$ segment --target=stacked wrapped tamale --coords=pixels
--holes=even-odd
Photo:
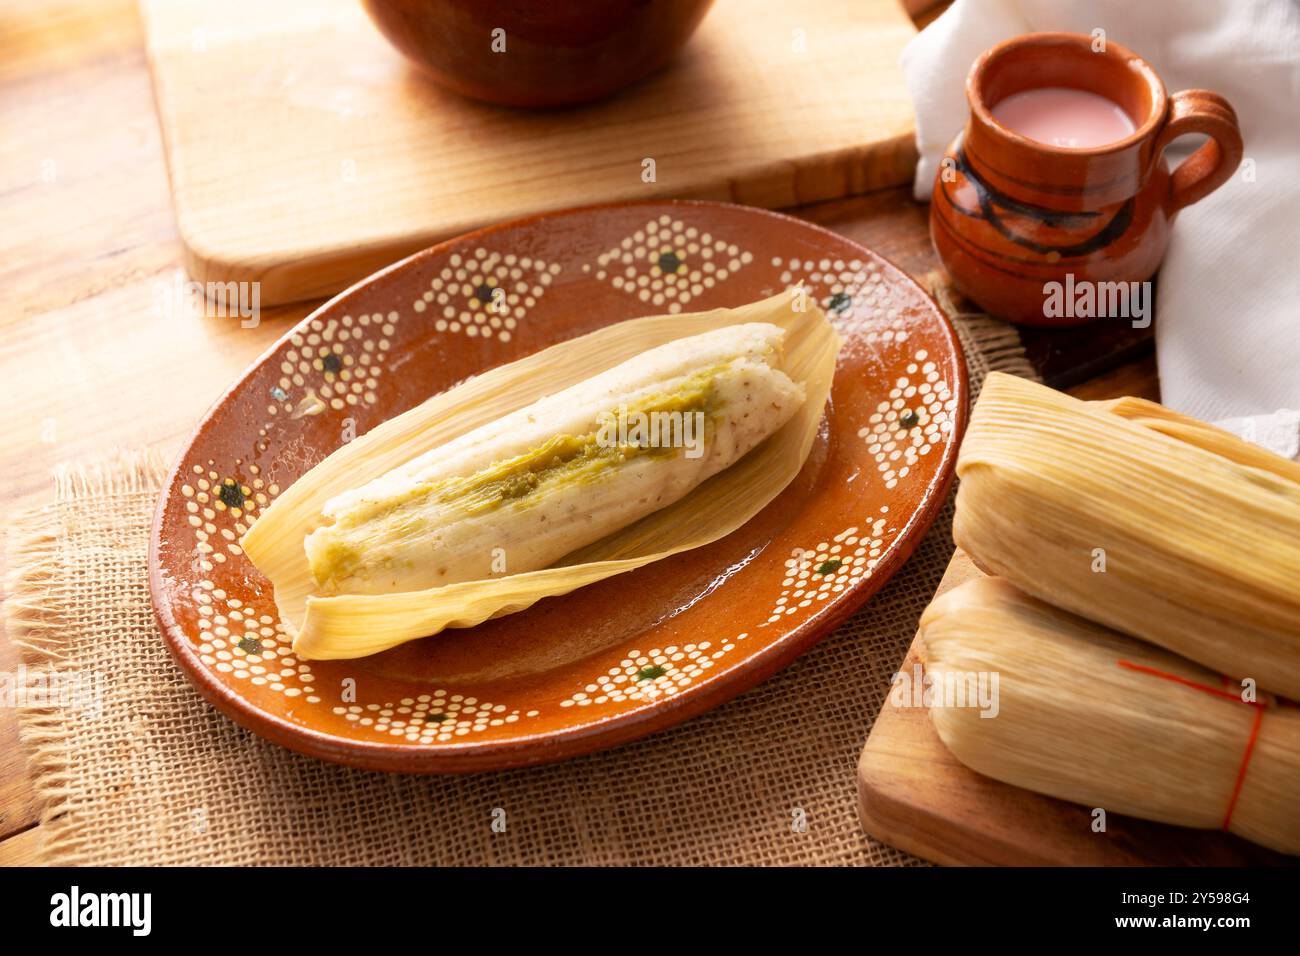
[[[930,709],[939,737],[964,764],[997,779],[1086,805],[1187,826],[1225,829],[1284,852],[1300,855],[1300,712],[1285,698],[1300,698],[1300,467],[1218,430],[1142,400],[1087,403],[1023,379],[995,373],[986,382],[960,453],[954,539],[989,576],[938,597],[921,619],[924,654],[929,674],[996,671],[1000,696],[996,719],[957,706]]]

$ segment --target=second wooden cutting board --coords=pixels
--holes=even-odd
[[[663,72],[607,101],[567,111],[527,112],[487,106],[445,93],[420,77],[379,35],[355,0],[140,0],[176,211],[191,273],[197,280],[259,280],[262,306],[327,294],[416,249],[484,225],[557,208],[610,201],[664,197],[727,199],[774,209],[904,183],[913,172],[912,113],[897,61],[915,28],[895,0],[719,0],[681,56]],[[647,160],[653,160],[654,181],[646,182]]]

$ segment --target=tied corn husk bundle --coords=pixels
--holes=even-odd
[[[941,740],[963,764],[994,779],[1090,807],[1194,828],[1225,828],[1253,842],[1290,854],[1300,853],[1300,710],[1263,696],[1255,705],[1240,699],[1241,688],[1187,661],[1036,600],[1001,579],[981,577],[936,598],[922,617],[921,633],[927,678],[936,686],[968,679],[970,673],[998,673],[996,717],[986,718],[975,707],[935,706],[929,712]]]
[[[1254,678],[1261,688],[1300,699],[1300,467],[1218,430],[1138,399],[1094,405],[1017,377],[991,374],[974,409],[958,463],[959,485],[953,538],[981,568],[1054,605],[1161,646],[1230,676]]]
[[[742,307],[686,315],[655,316],[618,323],[484,373],[384,423],[330,455],[281,494],[240,541],[252,562],[271,581],[280,615],[294,636],[294,652],[308,660],[362,657],[450,627],[467,627],[722,538],[760,512],[798,473],[811,450],[834,374],[840,339],[816,305],[796,311],[794,296],[782,294]],[[615,409],[707,408],[719,395],[728,414],[708,417],[708,453],[695,462],[682,454],[656,455],[624,445],[629,457],[610,457],[590,439],[595,415]],[[507,574],[490,564],[498,547],[507,559]],[[523,506],[544,497],[548,507],[525,514]],[[591,528],[609,529],[595,540]]]

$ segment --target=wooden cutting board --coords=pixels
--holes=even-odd
[[[871,731],[858,765],[859,814],[865,829],[876,839],[924,858],[947,865],[1085,866],[1294,865],[1296,861],[1225,833],[1188,829],[1109,814],[1105,833],[1093,833],[1090,809],[998,782],[973,772],[957,761],[938,738],[925,708],[895,707],[887,699]],[[982,574],[965,554],[957,550],[938,589],[939,594]],[[919,640],[914,643],[902,668],[908,674],[921,658]]]
[[[260,280],[261,305],[325,295],[414,250],[484,225],[557,208],[630,199],[713,197],[776,209],[906,182],[914,168],[912,112],[897,62],[915,28],[896,0],[719,0],[681,56],[665,71],[603,103],[563,111],[529,112],[485,106],[442,91],[420,77],[374,28],[356,0],[140,0],[176,214],[192,277],[201,281]],[[644,160],[654,159],[655,182],[643,181]]]

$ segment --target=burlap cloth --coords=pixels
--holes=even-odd
[[[102,708],[22,710],[20,724],[40,799],[45,860],[48,864],[405,865],[558,864],[615,865],[915,865],[922,861],[866,837],[856,814],[855,768],[860,749],[952,551],[951,501],[910,562],[863,611],[780,674],[724,706],[668,732],[622,748],[546,767],[460,777],[413,777],[351,770],[293,754],[236,726],[201,699],[174,664],[154,624],[147,582],[145,545],[163,471],[157,456],[139,452],[57,470],[54,504],[19,517],[10,527],[7,629],[29,666],[103,674]],[[975,390],[991,368],[1031,375],[1014,331],[983,316],[955,315]],[[506,809],[507,829],[493,833],[493,809]],[[806,828],[792,825],[801,810]]]

